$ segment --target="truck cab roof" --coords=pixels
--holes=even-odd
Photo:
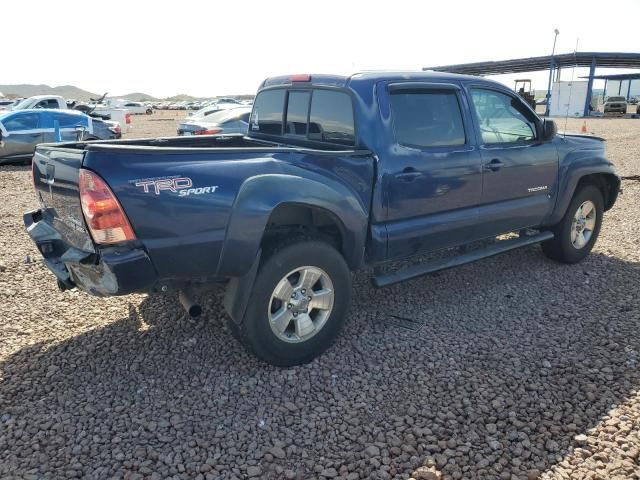
[[[63,97],[59,95],[34,95],[26,98],[36,100],[43,99],[50,99],[48,98],[62,99]]]
[[[303,75],[288,75],[272,77],[266,79],[261,86],[261,88],[283,85],[290,85],[292,82],[292,77],[296,77],[298,82],[306,76],[310,79],[307,83],[317,86],[342,87],[343,88],[356,85],[363,86],[375,83],[379,81],[389,81],[396,80],[400,81],[439,82],[448,82],[470,81],[507,88],[501,83],[476,76],[456,74],[446,72],[424,71],[360,71],[347,76],[339,75],[313,74]]]

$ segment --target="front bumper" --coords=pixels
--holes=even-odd
[[[49,269],[57,278],[59,286],[62,290],[76,287],[88,293],[98,296],[111,296],[152,291],[157,279],[157,275],[150,259],[143,247],[138,245],[118,247],[99,248],[93,251],[76,248],[64,240],[60,233],[44,220],[41,209],[24,214],[23,219],[27,232],[43,256],[44,262]]]

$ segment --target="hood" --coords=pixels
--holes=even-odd
[[[567,133],[563,134],[557,134],[562,137],[569,142],[574,144],[578,146],[595,146],[603,142],[607,142],[604,138],[591,135],[587,135],[576,133]]]
[[[599,137],[575,134],[558,135],[562,142],[563,143],[558,144],[559,149],[563,150],[567,153],[574,152],[580,156],[584,155],[595,158],[606,158],[606,141]]]

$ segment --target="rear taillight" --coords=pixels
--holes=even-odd
[[[193,131],[194,135],[208,135],[220,133],[223,130],[219,128],[215,128],[213,129],[203,130]]]
[[[120,134],[121,132],[121,127],[118,125],[110,127],[109,126],[109,130],[113,133],[116,134]]]
[[[131,115],[130,113],[126,113],[125,116],[125,123],[129,125],[130,123],[131,125]]]
[[[94,241],[99,244],[112,244],[135,239],[136,238],[123,210],[118,201],[105,182],[96,173],[80,168],[79,175],[79,188],[81,204],[85,220]]]

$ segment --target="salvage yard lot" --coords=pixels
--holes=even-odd
[[[449,478],[560,479],[569,478],[640,479],[640,181],[623,181],[624,194],[606,217],[594,252],[581,264],[565,267],[544,258],[538,245],[382,290],[372,289],[365,273],[356,275],[351,313],[345,330],[330,351],[307,365],[284,370],[264,365],[240,348],[226,327],[219,297],[201,298],[206,313],[196,321],[188,318],[174,297],[142,295],[102,300],[76,291],[61,293],[22,226],[22,212],[36,207],[28,166],[0,166],[0,478],[326,478],[359,479],[428,478],[423,465]],[[640,175],[640,120],[601,119],[587,121],[589,130],[607,139],[608,154],[623,176]],[[157,112],[148,117],[134,117],[131,137],[173,135],[182,112]],[[583,120],[569,119],[569,131],[578,131]]]

